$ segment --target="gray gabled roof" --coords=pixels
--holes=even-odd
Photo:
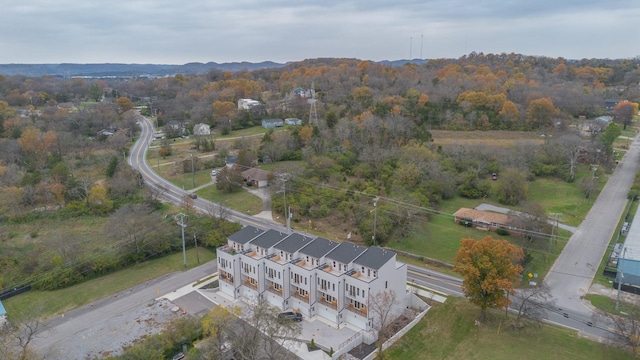
[[[251,244],[267,249],[272,247],[289,235],[272,229],[270,229],[257,237],[251,241]]]
[[[284,251],[290,254],[294,253],[298,250],[310,243],[314,239],[309,237],[304,236],[298,233],[293,233],[285,238],[285,239],[273,247],[276,249]]]
[[[252,226],[246,226],[239,231],[229,236],[228,239],[237,243],[241,244],[245,244],[264,232],[263,230],[256,228]]]
[[[396,253],[392,251],[378,247],[373,246],[369,248],[356,259],[352,262],[375,270],[381,269],[380,268],[396,255]]]
[[[339,243],[320,237],[318,237],[311,242],[306,246],[300,250],[300,254],[308,255],[318,259],[325,255],[335,248]]]
[[[363,253],[367,248],[351,243],[347,242],[343,242],[329,253],[326,257],[328,259],[334,260],[344,264],[348,264]]]

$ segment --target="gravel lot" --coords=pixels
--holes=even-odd
[[[154,302],[150,302],[147,306],[131,308],[105,321],[93,325],[76,333],[74,337],[70,338],[58,349],[60,358],[71,359],[99,359],[108,356],[122,354],[122,349],[149,335],[161,332],[166,324],[172,319],[182,315],[181,311],[175,312],[171,311],[175,305],[165,299]]]

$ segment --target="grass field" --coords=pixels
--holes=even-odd
[[[52,291],[30,291],[3,301],[5,307],[11,321],[19,321],[22,316],[31,316],[38,314],[45,318],[85,305],[102,298],[166,274],[183,270],[183,253],[178,253],[152,260],[120,270],[116,272],[63,289]],[[203,248],[199,248],[198,255],[200,259],[200,264],[213,260],[216,252]],[[187,268],[192,268],[198,265],[195,249],[189,249],[187,253]]]
[[[536,359],[632,359],[631,355],[617,349],[581,337],[574,331],[549,325],[538,328],[525,329],[517,334],[511,331],[504,320],[504,311],[496,312],[483,324],[477,326],[473,324],[480,310],[464,299],[449,298],[445,304],[436,304],[416,326],[385,352],[385,358],[401,360],[408,359],[416,360],[429,359],[475,359],[508,360],[517,359],[521,360]]]

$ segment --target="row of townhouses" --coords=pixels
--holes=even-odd
[[[407,303],[406,287],[407,265],[396,261],[396,253],[379,247],[363,247],[347,242],[335,242],[321,237],[313,238],[297,233],[287,234],[272,229],[265,231],[251,226],[247,226],[227,238],[228,242],[217,249],[220,292],[236,299],[242,298],[252,301],[263,299],[283,310],[297,310],[307,317],[320,316],[339,326],[346,323],[367,331],[372,330],[376,325],[376,315],[371,309],[384,292],[395,292],[395,298],[391,311],[394,317],[401,314]]]

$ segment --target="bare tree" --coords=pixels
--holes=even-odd
[[[7,323],[0,327],[0,358],[5,359],[17,359],[22,360],[41,359],[45,359],[47,356],[36,354],[30,346],[31,343],[38,334],[44,330],[43,324],[39,318],[34,317],[23,320],[19,325],[14,327]]]
[[[609,313],[598,309],[594,317],[594,322],[604,322],[611,328],[616,330],[610,334],[608,341],[613,346],[626,349],[632,353],[634,358],[640,357],[640,309],[634,306],[625,308],[625,311],[618,314]]]
[[[206,206],[206,211],[208,215],[214,218],[218,218],[221,220],[226,220],[230,213],[230,210],[220,204],[212,203],[214,202],[209,202]]]
[[[511,324],[514,331],[517,332],[528,324],[539,326],[547,314],[547,309],[554,306],[553,298],[549,288],[545,283],[541,283],[534,286],[526,287],[517,291],[516,295],[512,297],[512,308],[517,310],[516,317]]]
[[[382,350],[383,344],[391,334],[389,334],[390,330],[390,323],[394,320],[393,313],[394,304],[397,302],[395,290],[383,290],[370,297],[369,302],[369,309],[373,315],[374,327],[378,333],[378,338],[377,342],[378,348],[378,359],[384,358]]]
[[[512,216],[512,225],[522,231],[522,237],[530,242],[542,247],[544,244],[544,240],[548,239],[552,226],[547,222],[548,218],[545,209],[538,203],[527,202],[522,205],[522,211],[518,212],[512,211],[508,214]]]
[[[246,321],[239,321],[235,329],[235,335],[232,341],[232,347],[236,358],[244,360],[257,359],[268,359],[272,360],[283,359],[294,359],[297,357],[287,350],[286,345],[291,342],[296,341],[296,337],[300,334],[301,328],[300,324],[289,319],[278,319],[279,310],[263,300],[257,300],[259,301],[250,308],[250,313],[245,316]]]

